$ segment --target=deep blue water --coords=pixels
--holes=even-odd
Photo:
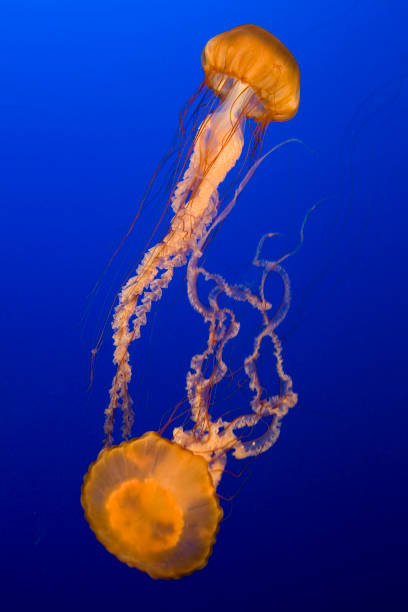
[[[407,59],[405,3],[368,0],[334,3],[321,0],[253,3],[209,0],[205,3],[95,0],[3,0],[0,10],[1,250],[2,271],[1,364],[2,402],[0,502],[1,506],[1,606],[4,611],[50,610],[235,610],[388,610],[406,610],[408,489],[407,474],[406,312],[407,308]],[[88,392],[90,353],[121,280],[139,255],[163,206],[159,196],[146,210],[128,246],[90,297],[90,292],[134,216],[147,183],[177,130],[179,111],[203,79],[200,53],[208,38],[241,23],[256,23],[276,34],[294,53],[301,68],[301,105],[291,122],[268,126],[264,151],[287,138],[300,138],[306,146],[291,144],[272,155],[259,169],[209,249],[208,268],[255,289],[257,278],[250,265],[259,237],[267,231],[282,232],[282,250],[295,243],[306,211],[318,201],[325,200],[308,221],[303,248],[286,263],[292,282],[292,308],[282,329],[285,364],[300,401],[285,419],[278,444],[250,465],[249,478],[223,479],[221,493],[235,499],[224,503],[225,515],[208,567],[178,582],[157,581],[116,561],[97,541],[85,522],[79,500],[82,478],[103,442],[103,414],[113,373],[109,325],[96,364],[93,386]],[[135,436],[160,425],[160,419],[184,396],[185,376],[191,356],[203,348],[206,328],[189,306],[185,295],[183,270],[178,273],[132,351]]]

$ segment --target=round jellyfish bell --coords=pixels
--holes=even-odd
[[[180,446],[161,437],[153,432],[148,432],[141,437],[101,451],[99,456],[89,469],[82,488],[81,502],[91,528],[100,542],[119,559],[128,565],[146,572],[153,578],[179,578],[205,566],[211,553],[222,512],[205,460]]]
[[[245,111],[246,116],[264,124],[274,121],[285,121],[293,117],[298,110],[300,93],[300,74],[297,61],[288,49],[272,34],[259,26],[249,24],[238,26],[209,40],[203,50],[201,59],[206,83],[223,100],[237,81],[252,90],[252,102]]]

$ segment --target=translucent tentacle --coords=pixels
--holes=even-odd
[[[146,253],[134,276],[128,280],[120,293],[112,324],[114,331],[113,337],[115,348],[113,361],[118,366],[110,392],[110,402],[105,412],[106,445],[111,445],[115,412],[119,406],[123,413],[123,434],[126,438],[130,433],[133,417],[128,387],[131,377],[131,368],[129,362],[129,347],[131,342],[140,336],[141,328],[145,324],[153,302],[159,299],[173,276],[174,268],[185,264],[189,255],[206,234],[218,211],[218,187],[240,156],[243,148],[243,128],[244,116],[243,109],[254,94],[249,88],[238,81],[226,98],[213,113],[206,118],[199,128],[186,172],[176,188],[172,197],[172,206],[175,213],[169,231],[163,239]]]
[[[235,457],[239,459],[260,454],[272,446],[279,436],[281,420],[297,402],[297,397],[292,388],[292,379],[284,372],[281,344],[275,330],[285,317],[290,305],[290,282],[286,271],[276,262],[261,259],[260,254],[265,239],[274,234],[267,234],[260,240],[253,263],[263,269],[259,298],[247,288],[236,285],[230,285],[219,275],[211,273],[197,265],[202,253],[197,247],[190,260],[187,273],[188,293],[191,304],[209,325],[209,335],[206,349],[192,358],[190,371],[187,376],[186,387],[192,410],[192,420],[196,423],[192,431],[184,431],[182,427],[174,428],[173,439],[178,443],[203,456],[208,462],[214,485],[218,483],[222,473],[220,467],[226,459],[226,452],[231,449]],[[245,301],[262,314],[263,328],[254,341],[253,352],[244,360],[244,369],[248,379],[248,385],[253,394],[251,402],[252,414],[242,415],[230,423],[221,419],[211,422],[208,407],[211,388],[223,378],[227,370],[223,357],[223,351],[226,343],[238,334],[240,326],[231,309],[218,307],[218,298],[222,293],[234,300]],[[276,369],[281,385],[280,394],[266,397],[257,372],[257,364],[263,339],[268,337],[272,340],[276,362]],[[265,299],[264,291],[265,281],[271,272],[278,274],[283,284],[283,295],[280,305],[272,317],[267,316],[272,305]],[[244,441],[239,438],[238,431],[245,427],[254,427],[266,417],[269,421],[266,432],[255,440]],[[197,290],[197,280],[200,274],[206,279],[214,282],[215,286],[211,291],[208,299],[209,307],[205,306],[199,298]],[[210,376],[206,377],[202,369],[210,356],[213,356],[214,365]],[[210,231],[218,222],[218,217]]]

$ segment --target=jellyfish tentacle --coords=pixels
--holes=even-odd
[[[190,370],[187,375],[186,384],[187,393],[191,408],[191,419],[196,425],[194,431],[195,438],[198,438],[209,430],[209,418],[208,411],[209,397],[211,389],[224,378],[227,371],[227,366],[223,359],[223,351],[227,342],[238,334],[240,325],[236,320],[233,312],[229,309],[218,310],[217,314],[210,320],[210,329],[206,349],[201,353],[194,355],[191,361]],[[203,373],[203,367],[211,356],[214,356],[214,364],[210,376],[206,377]],[[229,317],[230,321],[227,326],[225,320]]]
[[[266,239],[277,235],[271,233],[261,236],[253,262],[257,266],[263,268],[262,278],[258,297],[245,287],[230,284],[221,276],[210,272],[197,264],[203,253],[200,248],[227,209],[232,210],[230,204],[216,219],[191,256],[187,270],[188,295],[192,306],[210,326],[206,349],[193,357],[186,381],[187,394],[191,407],[191,419],[195,424],[191,432],[178,427],[173,430],[173,441],[206,458],[215,486],[221,477],[220,465],[225,462],[226,452],[231,449],[235,457],[239,459],[257,455],[269,449],[276,441],[280,432],[281,420],[297,402],[297,396],[292,389],[292,379],[284,372],[281,343],[275,331],[287,314],[290,304],[290,279],[284,268],[276,262],[261,258],[261,250]],[[247,376],[249,389],[254,393],[250,403],[252,414],[243,415],[229,423],[221,418],[212,423],[208,411],[209,400],[211,388],[223,379],[227,371],[223,356],[225,345],[239,333],[240,325],[231,309],[219,307],[218,297],[223,294],[234,300],[246,302],[262,314],[263,328],[255,338],[252,352],[244,361],[244,370]],[[266,396],[258,375],[257,365],[263,340],[269,337],[272,341],[277,371],[281,387],[279,395]],[[279,306],[272,316],[267,315],[272,306],[265,298],[264,290],[266,280],[271,272],[279,276],[283,285],[283,294]],[[242,440],[238,433],[239,429],[254,427],[265,417],[270,421],[264,434],[253,440]],[[197,280],[200,275],[215,284],[208,296],[208,307],[203,304],[198,295]],[[210,356],[215,357],[211,375],[207,378],[202,369]],[[240,189],[240,184],[233,199],[234,204]]]
[[[292,142],[302,142],[296,139],[289,139],[272,148],[252,165],[236,189],[232,199],[217,216],[198,242],[192,253],[187,269],[187,293],[192,306],[210,326],[207,347],[204,352],[193,356],[186,383],[188,397],[192,410],[191,418],[195,424],[192,431],[184,431],[181,426],[173,429],[173,440],[205,458],[208,462],[210,472],[216,487],[222,474],[219,468],[228,450],[232,450],[235,457],[239,459],[257,455],[269,449],[279,437],[281,420],[297,402],[297,397],[292,388],[292,378],[284,372],[281,343],[275,331],[286,316],[290,306],[290,280],[286,271],[280,264],[282,257],[276,261],[261,258],[261,252],[266,239],[276,237],[278,233],[268,233],[262,236],[257,246],[253,265],[263,269],[258,298],[248,288],[230,284],[220,275],[211,273],[199,265],[203,247],[211,233],[232,211],[240,194],[264,159],[279,148]],[[217,298],[220,293],[234,300],[246,302],[261,313],[264,326],[255,339],[253,351],[244,361],[244,370],[248,378],[248,384],[253,396],[250,404],[253,412],[242,416],[229,423],[221,419],[211,422],[208,412],[210,387],[220,381],[227,371],[227,367],[223,360],[223,350],[227,342],[239,333],[239,323],[233,314],[236,332],[230,336],[224,323],[226,310],[218,307]],[[275,364],[281,387],[279,395],[263,397],[264,390],[258,376],[257,367],[262,341],[266,336],[272,340]],[[283,294],[280,305],[272,317],[268,317],[268,312],[273,306],[265,299],[265,282],[271,272],[277,273],[283,283]],[[255,440],[244,441],[234,432],[245,427],[255,427],[264,417],[270,417],[270,422],[265,433]],[[209,294],[209,308],[204,305],[198,296],[197,283],[199,275],[216,284]],[[209,356],[215,354],[215,363],[210,379],[203,375],[203,366]],[[218,323],[218,351],[215,350],[214,332]]]
[[[158,300],[172,279],[174,268],[185,264],[189,255],[206,234],[218,211],[218,186],[224,179],[229,170],[235,165],[243,150],[243,125],[245,118],[244,110],[251,102],[254,93],[248,85],[235,81],[226,97],[220,104],[203,122],[198,131],[189,163],[183,178],[176,187],[172,197],[172,206],[175,213],[167,235],[146,253],[138,267],[134,276],[130,278],[121,290],[113,319],[114,362],[117,368],[110,392],[110,401],[105,413],[105,446],[112,443],[114,415],[119,406],[123,411],[123,435],[128,438],[133,420],[128,385],[131,378],[131,369],[129,361],[129,347],[132,341],[140,337],[141,327],[146,324],[153,302]]]

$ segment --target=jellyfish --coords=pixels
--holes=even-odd
[[[145,324],[153,302],[159,299],[172,278],[175,267],[182,266],[217,215],[219,202],[218,187],[240,157],[244,143],[243,135],[245,119],[253,118],[263,130],[269,122],[289,120],[296,113],[299,102],[299,69],[295,58],[275,36],[255,25],[243,25],[214,37],[205,46],[201,58],[207,86],[215,92],[220,101],[218,106],[207,116],[199,127],[194,139],[194,146],[187,169],[174,191],[171,203],[174,214],[168,231],[162,240],[146,252],[136,271],[121,290],[113,318],[114,362],[117,368],[110,392],[110,402],[106,410],[105,432],[107,437],[107,444],[111,444],[115,411],[120,406],[123,412],[123,432],[126,437],[131,429],[133,416],[128,388],[131,377],[129,358],[129,345],[141,335],[141,327]]]
[[[205,76],[205,86],[215,93],[218,103],[198,126],[187,168],[170,196],[174,214],[165,237],[146,252],[135,273],[121,289],[113,318],[114,362],[117,368],[110,391],[110,402],[105,412],[105,445],[84,479],[81,500],[90,527],[103,545],[120,560],[147,573],[154,578],[179,578],[205,566],[211,553],[222,516],[217,490],[229,452],[239,459],[258,455],[272,446],[279,435],[282,418],[297,402],[290,376],[284,371],[281,345],[276,329],[285,317],[290,304],[290,282],[282,263],[285,256],[274,262],[261,258],[264,242],[275,234],[268,234],[261,238],[253,263],[263,271],[259,290],[256,294],[244,287],[230,284],[218,274],[208,271],[200,263],[207,240],[233,209],[239,195],[269,152],[255,161],[239,184],[230,203],[221,209],[218,188],[240,157],[244,146],[244,126],[248,119],[256,120],[257,143],[269,122],[289,120],[297,111],[299,100],[299,70],[295,58],[276,37],[256,25],[243,25],[214,37],[205,46],[201,58]],[[129,350],[131,342],[139,337],[153,303],[170,283],[175,268],[187,264],[187,294],[191,305],[201,316],[208,328],[207,347],[192,357],[186,381],[191,427],[175,426],[171,442],[159,432],[148,432],[141,437],[129,441],[133,415],[128,387],[131,377]],[[220,296],[247,304],[259,313],[262,327],[254,339],[253,350],[244,360],[243,367],[251,395],[251,411],[228,422],[225,418],[211,419],[210,408],[211,390],[224,379],[227,371],[223,350],[238,334],[240,326],[232,308],[220,305]],[[261,384],[257,367],[261,346],[267,338],[272,344],[281,389],[277,395],[268,396]],[[278,275],[283,289],[281,302],[275,310],[265,295],[265,283],[270,274]],[[126,441],[112,446],[115,412],[120,407],[123,413],[123,435]],[[212,285],[207,300],[200,299],[197,284],[201,276]],[[261,422],[265,424],[265,431],[252,440],[242,433],[254,428]]]
[[[154,578],[178,578],[204,566],[211,552],[222,513],[205,460],[180,446],[152,432],[147,432],[143,436],[102,451],[98,459],[89,470],[84,482],[82,500],[87,520],[103,545],[120,560],[147,573]]]

